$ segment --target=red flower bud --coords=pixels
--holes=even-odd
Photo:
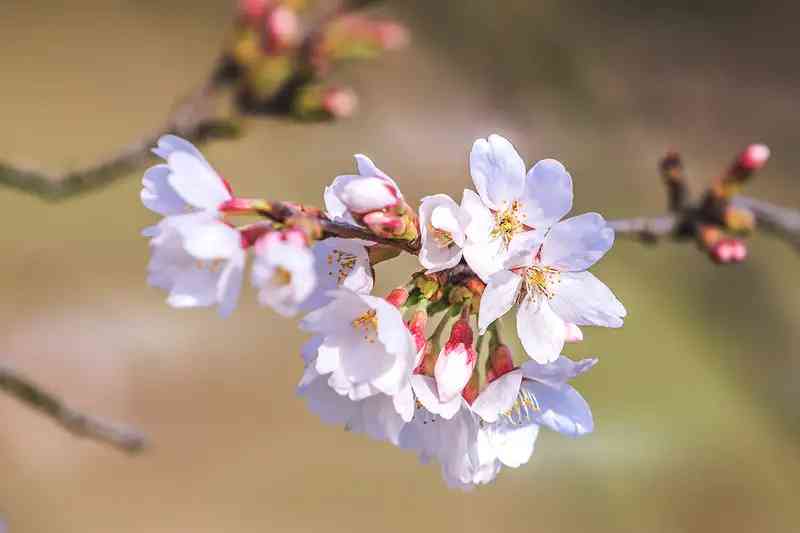
[[[409,294],[407,290],[403,287],[399,287],[392,290],[385,298],[389,303],[398,308],[403,305],[407,301]]]
[[[514,365],[512,353],[508,346],[501,344],[494,349],[490,355],[490,359],[489,359],[494,379],[501,377],[514,369]]]

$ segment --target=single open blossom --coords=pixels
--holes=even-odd
[[[274,243],[268,234],[255,244],[256,257],[253,266],[252,277],[253,285],[259,289],[259,303],[270,307],[282,316],[291,317],[298,313],[302,304],[312,293],[317,283],[313,255],[306,246],[279,241]]]
[[[381,393],[392,396],[398,413],[409,419],[413,412],[413,398],[409,384],[409,377],[414,366],[417,355],[416,347],[399,311],[383,299],[344,290],[333,291],[333,300],[325,306],[307,315],[301,324],[302,328],[321,338],[314,367],[321,374],[329,374],[328,385],[341,395],[346,395],[352,400],[358,400]]]
[[[236,306],[241,286],[245,259],[245,254],[239,232],[220,221],[212,214],[206,211],[166,217],[155,228],[150,244],[152,255],[148,267],[148,283],[169,292],[168,303],[174,307],[200,307],[218,305],[221,316],[228,316]]]
[[[342,395],[329,385],[329,377],[319,373],[316,368],[316,361],[322,340],[322,336],[316,336],[304,346],[302,352],[306,366],[303,376],[297,388],[298,395],[306,399],[310,410],[319,416],[325,423],[342,426],[353,432],[365,434],[376,440],[386,441],[396,445],[399,443],[399,435],[406,422],[396,409],[394,399],[387,394],[379,393],[357,400],[352,400],[346,395]]]
[[[466,239],[466,229],[470,220],[469,214],[444,193],[423,198],[419,210],[421,241],[421,248],[419,254],[420,263],[431,273],[451,268],[458,264],[461,260]]]
[[[314,259],[317,283],[313,291],[302,304],[302,309],[309,311],[322,307],[331,301],[331,290],[342,288],[361,294],[371,294],[374,282],[372,269],[366,248],[370,243],[357,239],[327,238],[314,244],[311,249]]]
[[[194,145],[178,136],[166,135],[160,138],[157,147],[153,149],[154,153],[165,160],[167,164],[159,164],[147,170],[143,178],[143,188],[140,195],[143,203],[148,209],[165,216],[181,214],[199,210],[216,212],[226,202],[233,199],[227,181],[220,177]]]
[[[506,268],[492,275],[481,298],[478,325],[483,333],[489,325],[517,304],[517,333],[528,355],[541,364],[557,360],[567,338],[567,324],[620,327],[627,312],[608,287],[586,270],[602,257],[613,244],[615,234],[598,213],[588,213],[557,223],[549,231],[540,245],[537,236],[527,239],[532,242],[519,241],[506,263]]]
[[[480,139],[475,142],[470,157],[471,174],[478,194],[468,190],[464,192],[462,207],[470,216],[470,223],[466,231],[467,239],[464,249],[464,257],[473,271],[487,283],[492,274],[502,269],[511,247],[521,239],[528,241],[537,235],[541,238],[551,225],[562,218],[572,208],[573,194],[572,178],[560,162],[550,159],[540,161],[526,174],[525,164],[511,143],[500,135],[492,135],[487,139]]]

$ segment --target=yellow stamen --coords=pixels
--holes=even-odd
[[[287,270],[281,267],[277,267],[274,272],[272,276],[271,281],[272,285],[279,287],[287,286],[291,283],[292,279],[292,274]]]
[[[353,328],[362,331],[364,340],[370,343],[375,343],[377,340],[377,336],[378,320],[376,311],[374,309],[370,309],[356,318],[351,323]]]
[[[555,287],[559,282],[560,275],[558,270],[549,267],[537,266],[533,266],[526,269],[525,274],[525,280],[527,292],[530,295],[537,292],[545,296],[551,300],[555,293]]]
[[[524,224],[525,214],[520,212],[522,207],[518,201],[514,201],[508,209],[499,211],[494,214],[495,220],[495,227],[490,234],[494,238],[501,238],[507,248],[511,241],[516,234],[524,230]]]

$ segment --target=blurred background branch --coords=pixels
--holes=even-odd
[[[16,371],[0,363],[0,390],[26,405],[44,414],[73,434],[79,437],[91,439],[117,448],[128,453],[136,453],[142,451],[147,443],[146,437],[137,431],[81,412],[67,405],[60,399]]]
[[[404,47],[408,39],[405,27],[390,21],[374,20],[355,13],[359,9],[378,2],[374,0],[338,0],[323,3],[318,9],[310,10],[302,2],[271,4],[256,0],[240,2],[232,33],[206,81],[177,105],[160,127],[121,149],[118,153],[82,169],[58,174],[0,161],[0,184],[49,200],[63,200],[107,185],[126,177],[149,161],[151,149],[162,135],[173,133],[196,143],[237,136],[240,132],[239,114],[282,116],[302,121],[344,118],[352,114],[358,101],[351,89],[323,85],[336,66],[350,60],[376,58],[382,51]],[[225,96],[232,96],[232,105],[224,105]]]

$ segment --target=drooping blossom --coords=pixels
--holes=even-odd
[[[341,289],[332,292],[333,301],[307,315],[300,324],[302,328],[321,338],[317,352],[315,367],[320,374],[329,375],[328,385],[338,393],[347,396],[352,400],[358,400],[381,393],[392,396],[397,411],[406,419],[410,419],[413,409],[413,398],[409,385],[409,377],[415,364],[417,352],[413,338],[407,329],[400,311],[383,299]]]
[[[557,360],[567,338],[567,324],[620,327],[626,314],[625,308],[602,282],[586,271],[610,249],[614,240],[614,232],[599,214],[587,213],[555,224],[547,233],[542,243],[535,234],[519,241],[506,262],[506,267],[491,276],[481,299],[479,321],[481,332],[517,304],[517,333],[528,355],[539,363],[548,363]]]
[[[421,245],[419,255],[420,263],[427,269],[428,273],[438,272],[455,266],[461,261],[463,254],[463,249],[466,239],[466,229],[469,224],[470,218],[469,214],[444,193],[423,198],[419,210]]]
[[[573,197],[572,178],[560,162],[550,159],[540,161],[526,174],[525,164],[511,143],[500,135],[493,135],[475,142],[470,157],[470,170],[478,195],[466,189],[461,207],[471,216],[466,232],[467,239],[464,248],[464,257],[473,271],[487,283],[492,274],[502,269],[512,247],[521,239],[527,241],[538,236],[540,240],[549,227],[571,210]]]
[[[180,308],[218,306],[220,315],[228,316],[237,304],[242,281],[245,259],[240,233],[217,219],[214,214],[206,211],[166,217],[152,230],[150,245],[152,255],[148,267],[148,283],[169,293],[167,301],[171,306]]]

